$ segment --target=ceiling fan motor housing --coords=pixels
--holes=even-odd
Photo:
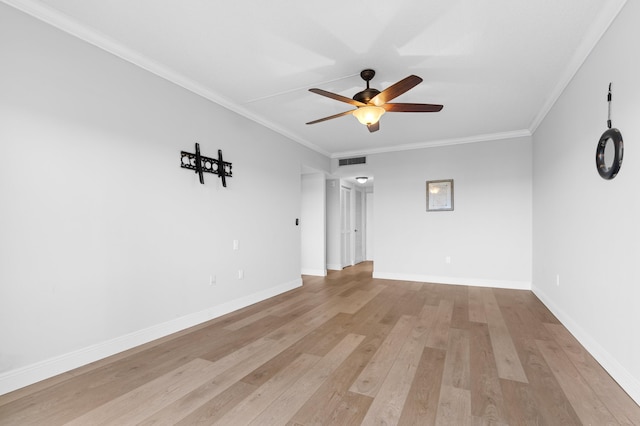
[[[360,75],[362,79],[366,81],[367,87],[366,89],[360,92],[353,96],[353,99],[359,102],[365,103],[369,103],[370,100],[380,93],[380,91],[376,89],[369,87],[369,82],[375,75],[375,71],[371,69],[366,69],[361,71]]]
[[[368,88],[353,96],[353,99],[359,102],[365,103],[369,103],[370,100],[380,93],[380,91],[374,88]]]

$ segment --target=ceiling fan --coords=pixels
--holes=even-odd
[[[354,115],[361,123],[367,126],[370,132],[374,132],[379,130],[379,118],[386,112],[437,112],[443,109],[443,105],[431,104],[405,103],[389,103],[387,102],[397,97],[411,89],[424,80],[416,75],[411,75],[394,84],[381,92],[374,88],[369,88],[369,82],[375,75],[375,71],[371,69],[365,69],[360,74],[361,78],[365,81],[367,86],[365,90],[359,92],[351,99],[341,95],[315,88],[309,89],[311,92],[356,106],[357,109],[343,112],[306,123],[307,125],[318,123],[350,114]]]

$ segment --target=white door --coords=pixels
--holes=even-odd
[[[347,187],[342,186],[340,192],[341,222],[341,264],[342,268],[353,265],[352,254],[352,247],[351,240],[352,242],[351,200],[351,189]]]
[[[366,260],[373,261],[374,252],[373,245],[374,237],[373,239],[374,221],[373,212],[374,194],[371,192],[366,193],[365,200],[365,209],[366,213],[365,217],[366,229],[365,246]]]
[[[365,243],[365,231],[364,210],[363,206],[364,202],[364,194],[361,190],[356,190],[355,195],[355,225],[354,229],[355,251],[355,264],[365,261],[364,251]]]

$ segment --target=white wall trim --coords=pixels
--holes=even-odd
[[[528,129],[523,129],[519,130],[489,134],[476,135],[467,137],[446,139],[420,142],[414,144],[396,145],[392,147],[385,147],[373,149],[368,149],[356,151],[344,151],[331,154],[331,159],[354,156],[370,155],[391,152],[396,152],[446,146],[492,141],[507,139],[527,138],[533,135]]]
[[[323,276],[323,277],[327,275],[327,270],[325,269],[309,269],[303,268],[301,272],[302,275],[321,276]]]
[[[482,279],[475,278],[457,277],[435,276],[428,275],[406,274],[380,272],[374,271],[373,278],[418,282],[425,282],[442,284],[463,285],[478,287],[487,287],[511,289],[531,290],[531,281],[498,280]]]
[[[416,149],[438,146],[452,145],[526,136],[531,136],[548,113],[602,36],[625,5],[627,0],[611,6],[607,12],[602,14],[601,22],[592,26],[593,30],[585,37],[557,85],[527,129],[501,133],[449,139],[383,148],[378,150],[372,150],[330,153],[300,136],[274,123],[257,116],[239,105],[210,90],[170,68],[160,64],[104,35],[57,11],[53,8],[33,0],[0,0],[9,5],[74,36],[121,58],[167,80],[264,126],[323,155],[333,158],[338,158],[343,156],[360,155]]]
[[[327,269],[330,270],[338,270],[338,271],[343,269],[342,265],[340,264],[327,264]]]
[[[531,289],[534,293],[543,303],[559,320],[580,343],[627,393],[636,403],[640,405],[640,382],[628,371],[606,350],[588,333],[581,327],[568,315],[563,311],[539,288],[535,286]]]
[[[530,134],[533,134],[553,107],[566,88],[573,79],[595,47],[624,7],[628,0],[624,0],[620,3],[612,2],[607,3],[607,10],[599,14],[597,18],[599,21],[593,24],[574,53],[573,57],[549,96],[533,120],[529,127]]]
[[[291,290],[302,286],[302,279],[299,278],[289,282],[197,312],[190,314],[103,342],[93,345],[30,365],[0,374],[0,395],[7,393],[66,372],[135,347],[186,329],[216,318]]]

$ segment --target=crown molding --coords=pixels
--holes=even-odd
[[[628,0],[620,0],[617,2],[609,2],[607,12],[598,15],[598,21],[592,25],[590,30],[582,40],[565,71],[541,108],[529,127],[530,133],[534,133],[560,97],[587,59],[600,40],[624,7]]]
[[[446,146],[482,142],[497,140],[509,139],[529,137],[533,134],[527,129],[513,131],[488,134],[460,138],[446,139],[428,141],[412,144],[401,145],[392,147],[385,147],[366,150],[344,151],[331,154],[331,158],[342,158],[346,157],[368,155],[402,151],[421,149]]]
[[[432,141],[367,150],[346,151],[330,153],[302,137],[246,110],[239,105],[168,67],[158,63],[103,34],[38,1],[32,0],[0,0],[4,3],[135,65],[263,126],[285,137],[329,158],[338,158],[348,156],[373,154],[488,141],[493,140],[531,136],[542,122],[592,51],[625,5],[627,0],[611,2],[607,13],[601,14],[599,20],[583,40],[565,72],[527,129],[508,132]]]
[[[151,59],[125,46],[108,36],[86,26],[64,14],[40,2],[32,0],[0,0],[4,3],[73,36],[112,54],[166,80],[263,126],[325,156],[330,157],[330,153],[326,151],[309,141],[285,129],[250,112],[228,99],[179,73],[174,70]]]

